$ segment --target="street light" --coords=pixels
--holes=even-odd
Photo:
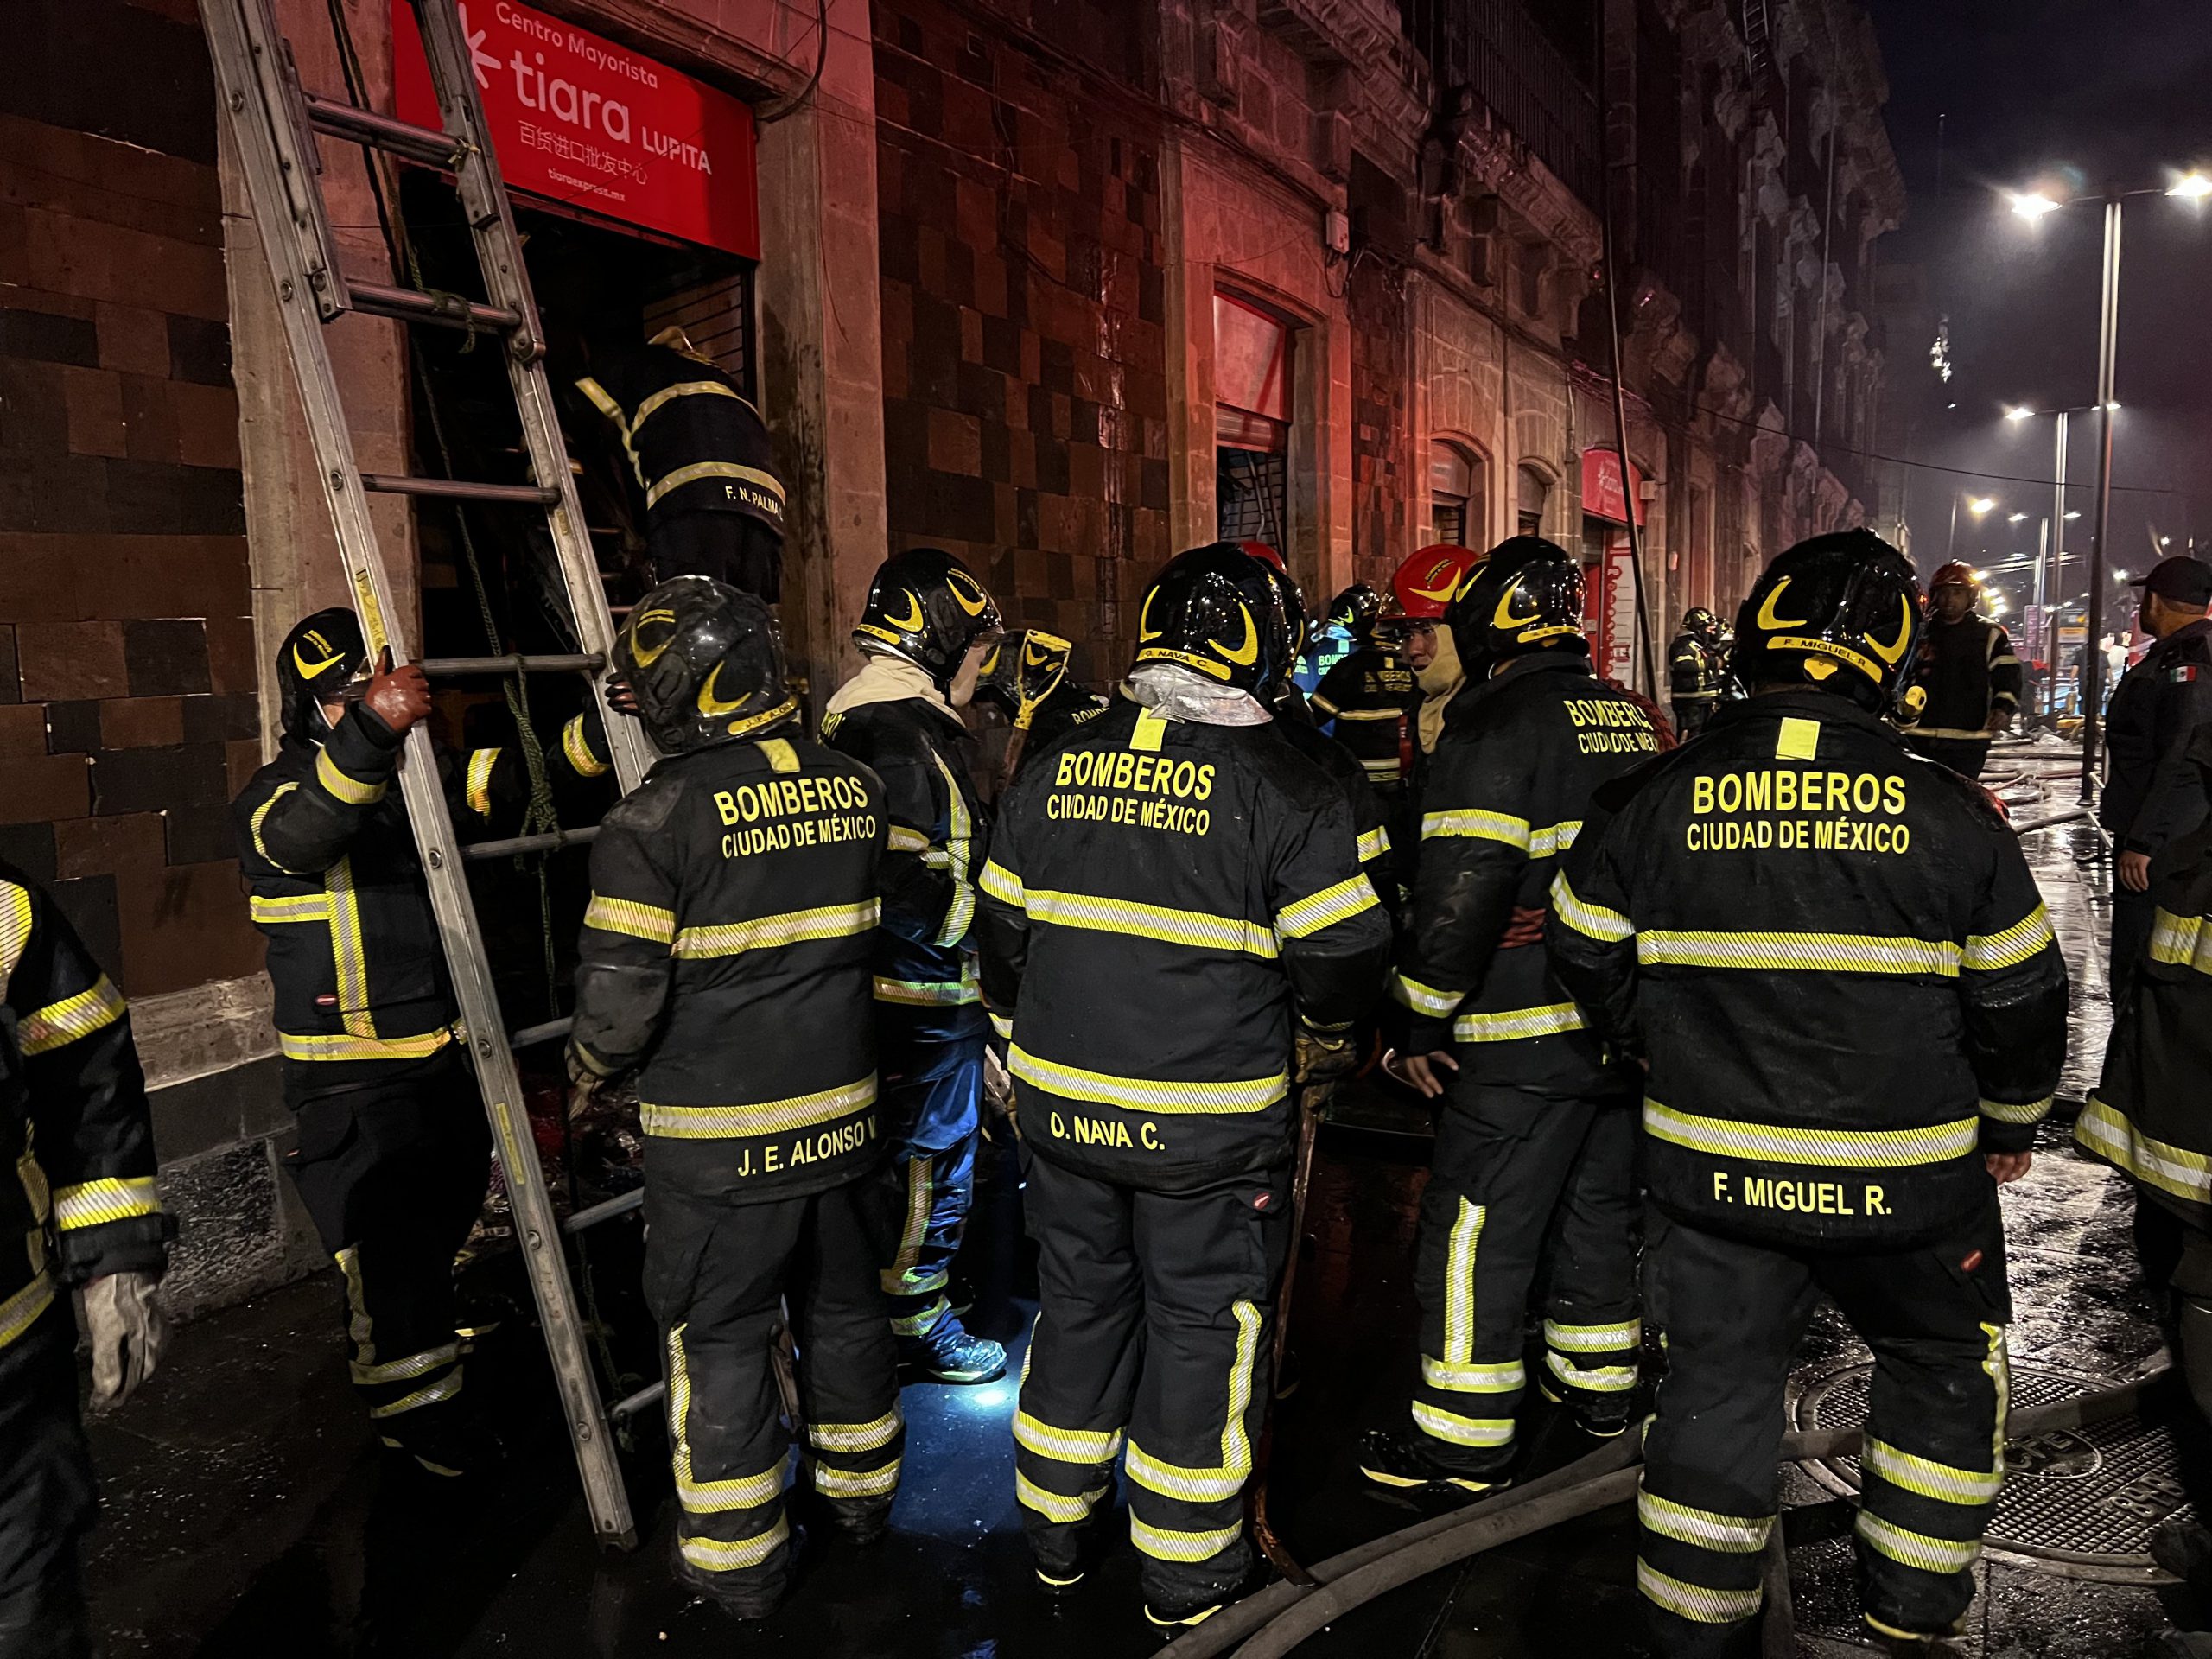
[[[2008,522],[2016,524],[2024,522],[2030,515],[2024,512],[2015,512],[2008,515]]]
[[[1947,545],[1946,562],[1949,563],[1955,558],[1955,548],[1958,506],[1964,493],[1955,491],[1951,501],[1949,527]],[[1995,498],[1965,496],[1965,499],[1969,512],[1978,518],[1998,505]]]
[[[1978,517],[1985,514],[1999,504],[1994,498],[1986,496],[1969,499],[1967,505],[1970,511]]]
[[[2041,190],[2008,193],[2012,210],[2016,215],[2033,220],[2059,210],[2063,204]]]
[[[2169,196],[2201,202],[2212,195],[2212,178],[2201,170],[2193,169],[2180,177],[2164,193]]]

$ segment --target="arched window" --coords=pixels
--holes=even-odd
[[[1525,463],[1518,468],[1517,486],[1517,531],[1525,535],[1539,535],[1542,533],[1545,515],[1552,485],[1541,470]]]
[[[1487,543],[1487,463],[1479,454],[1455,442],[1439,440],[1430,445],[1430,483],[1433,537],[1435,543],[1480,547]]]

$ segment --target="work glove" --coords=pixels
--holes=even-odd
[[[572,1042],[564,1050],[564,1058],[570,1087],[567,1110],[569,1122],[573,1124],[582,1122],[591,1112],[607,1078],[591,1065],[576,1045]]]
[[[83,1302],[92,1352],[93,1387],[90,1406],[97,1413],[119,1407],[156,1370],[168,1342],[169,1330],[167,1316],[156,1297],[156,1274],[142,1269],[114,1273],[92,1281],[84,1291]]]
[[[1358,1068],[1359,1052],[1350,1030],[1325,1033],[1301,1024],[1294,1039],[1295,1077],[1300,1084],[1311,1084],[1331,1083],[1350,1075]]]
[[[982,1091],[984,1101],[993,1114],[1004,1118],[1019,1138],[1020,1135],[1013,1080],[995,1044],[986,1046],[983,1058]]]

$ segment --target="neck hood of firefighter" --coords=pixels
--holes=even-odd
[[[1215,682],[1178,664],[1154,662],[1137,666],[1125,681],[1124,690],[1134,701],[1166,719],[1217,726],[1255,726],[1268,722],[1274,716],[1268,709],[1248,692]]]
[[[867,704],[918,699],[925,702],[957,721],[958,717],[933,679],[922,669],[905,658],[887,652],[868,652],[863,667],[833,694],[826,712],[837,715]]]
[[[1423,695],[1416,716],[1417,738],[1423,753],[1433,753],[1443,732],[1446,710],[1452,697],[1465,685],[1465,675],[1451,626],[1440,621],[1434,631],[1435,652],[1431,662],[1416,673],[1416,684]]]

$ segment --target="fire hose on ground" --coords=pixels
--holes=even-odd
[[[1630,1436],[1470,1509],[1435,1516],[1312,1566],[1310,1587],[1281,1580],[1224,1610],[1162,1649],[1162,1659],[1211,1659],[1227,1653],[1237,1659],[1280,1659],[1336,1619],[1393,1589],[1491,1548],[1632,1499],[1637,1491],[1642,1458],[1640,1438]],[[2008,1422],[2008,1441],[2102,1421],[2134,1410],[2145,1389],[2171,1372],[2163,1366],[2111,1388],[2014,1413]],[[1852,1455],[1859,1448],[1862,1429],[1794,1431],[1783,1437],[1782,1461],[1798,1462]],[[1786,1567],[1776,1546],[1767,1575],[1773,1628],[1789,1620]]]

